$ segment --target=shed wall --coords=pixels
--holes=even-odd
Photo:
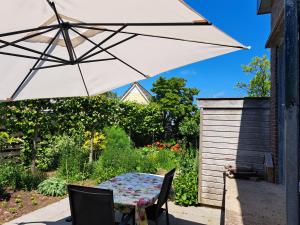
[[[200,138],[199,191],[199,202],[203,204],[222,207],[224,195],[224,175],[226,165],[251,167],[260,174],[264,175],[264,152],[271,152],[270,145],[270,112],[269,99],[264,98],[260,99],[199,99],[198,102],[201,112]]]

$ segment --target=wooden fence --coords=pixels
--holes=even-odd
[[[1,159],[5,158],[3,159],[11,158],[15,158],[19,156],[20,156],[21,146],[12,146],[2,149],[0,149],[0,159],[3,158]]]
[[[264,172],[265,153],[270,152],[270,119],[269,98],[254,99],[246,98],[239,98],[237,99],[198,99],[198,103],[201,111],[200,116],[200,148],[199,184],[199,203],[221,207],[223,206],[225,184],[224,179],[225,166],[230,165],[234,167],[251,167],[259,174],[263,176]]]

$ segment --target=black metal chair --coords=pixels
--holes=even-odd
[[[166,219],[167,225],[169,225],[169,218],[168,209],[168,205],[167,203],[171,188],[173,179],[175,173],[175,169],[173,169],[167,173],[164,178],[160,193],[156,204],[153,205],[146,208],[146,212],[147,216],[148,219],[154,221],[156,225],[158,225],[158,220],[161,215],[165,212],[166,214]],[[165,208],[166,209],[162,208],[165,203]]]
[[[70,202],[71,217],[69,219],[73,225],[115,225],[114,203],[113,198],[113,191],[90,187],[79,186],[75,185],[68,185],[69,200]],[[129,215],[128,217],[124,217],[120,224],[127,224],[130,218]]]

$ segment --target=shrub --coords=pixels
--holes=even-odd
[[[46,171],[52,170],[57,168],[58,167],[59,159],[59,150],[56,146],[57,142],[56,144],[57,137],[48,135],[45,139],[39,143],[39,146],[37,150],[37,160],[36,158],[37,167],[39,170]]]
[[[6,185],[5,186],[5,181],[4,181],[2,176],[0,176],[0,196],[1,196],[5,193],[5,189]]]
[[[132,143],[130,139],[125,132],[125,131],[120,128],[116,127],[113,127],[104,129],[106,139],[105,142],[105,149],[102,155],[94,164],[94,169],[93,178],[97,180],[97,182],[102,182],[120,174],[127,172],[137,171],[138,164],[140,159],[139,155],[133,148]]]
[[[45,180],[45,175],[42,173],[38,173],[34,175],[30,172],[28,171],[24,171],[26,172],[21,173],[21,189],[27,191],[36,190],[39,184],[44,180]]]
[[[195,171],[189,171],[191,172],[179,173],[179,174],[174,180],[175,200],[176,204],[182,205],[185,206],[196,205],[198,202],[198,173]]]
[[[106,128],[105,130],[106,142],[106,147],[100,159],[101,161],[102,159],[103,166],[107,168],[110,167],[117,168],[121,168],[125,171],[134,171],[136,168],[138,160],[138,157],[133,148],[132,143],[130,139],[127,135],[123,129],[116,127],[112,127],[110,128]]]
[[[177,168],[179,164],[179,159],[180,153],[175,152],[170,150],[170,149],[159,150],[159,148],[152,146],[148,147],[141,148],[137,150],[141,156],[141,159],[139,163],[139,167],[141,168],[140,172],[153,173],[157,173],[155,172],[159,169],[170,170],[170,169]]]
[[[20,190],[20,189],[28,191],[33,190],[37,188],[38,184],[44,180],[44,176],[42,173],[38,173],[34,175],[29,171],[21,165],[11,161],[8,161],[0,164],[0,193],[3,193],[5,189],[9,187],[15,190]]]
[[[95,179],[97,183],[101,183],[121,174],[127,172],[129,172],[122,168],[112,167],[104,167],[102,161],[103,160],[99,160],[94,163],[94,165],[93,178]]]
[[[97,132],[95,132],[93,142],[94,153],[96,157],[94,158],[98,158],[99,154],[100,156],[101,151],[103,151],[105,147],[105,138],[104,134]],[[91,134],[93,134],[89,131],[88,131],[86,132],[85,133],[85,140],[83,145],[83,149],[88,152],[90,151],[91,141]]]
[[[157,151],[150,148],[143,148],[139,149],[136,149],[136,154],[138,154],[138,164],[136,168],[137,172],[150,173],[156,173],[158,169],[157,166],[156,158],[153,152],[155,151]]]
[[[8,161],[6,162],[1,162],[0,169],[0,185],[1,193],[3,193],[4,192],[6,188],[10,187],[10,186],[14,188],[19,181],[20,179],[20,175],[18,169],[19,169],[19,165],[15,165],[15,167],[12,162]]]
[[[51,177],[44,181],[40,184],[38,186],[38,192],[44,195],[49,196],[62,196],[66,194],[67,193],[66,186],[67,185],[66,181],[60,178],[55,177]]]
[[[174,181],[175,199],[175,203],[180,205],[187,206],[194,205],[198,204],[198,162],[197,151],[192,149],[191,149],[184,151],[181,156],[180,163],[180,167],[178,175],[175,177]]]
[[[57,148],[57,151],[60,152],[60,156],[58,172],[61,177],[65,178],[69,181],[74,181],[81,180],[85,179],[89,177],[90,168],[87,161],[88,161],[88,155],[81,148],[81,143],[76,142],[76,138],[64,135],[64,136],[59,137],[56,139],[55,148]]]
[[[1,150],[8,147],[9,146],[15,145],[17,144],[21,144],[22,142],[22,140],[21,139],[10,136],[7,132],[0,132],[0,150]]]

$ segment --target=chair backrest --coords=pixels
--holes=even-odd
[[[173,179],[175,172],[176,169],[174,168],[165,175],[161,189],[158,199],[157,203],[158,209],[160,208],[167,202],[168,198],[171,188]]]
[[[110,190],[105,190],[97,188],[88,187],[73,185],[68,185],[68,189],[72,222],[73,225],[100,225],[98,224],[105,225],[114,225],[115,221],[114,211],[113,192]]]

